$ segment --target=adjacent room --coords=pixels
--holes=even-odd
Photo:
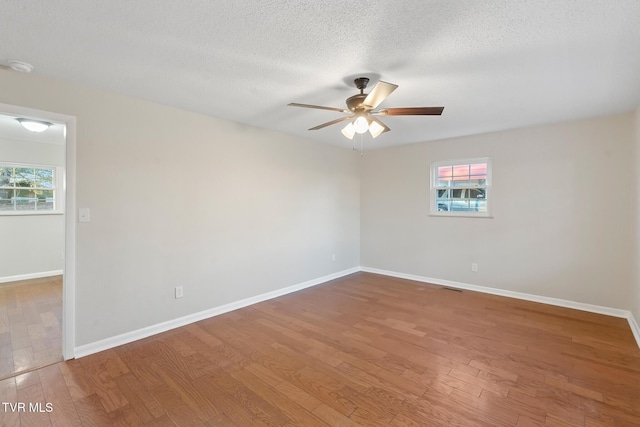
[[[0,201],[0,233],[2,237],[0,248],[0,317],[1,354],[0,379],[39,367],[62,361],[62,280],[64,249],[64,179],[65,147],[64,126],[51,124],[44,133],[29,130],[30,125],[41,123],[27,121],[22,118],[0,115]]]
[[[0,425],[429,426],[640,426],[640,2],[634,0],[341,2],[337,1],[131,2],[40,2],[5,0],[0,9]]]

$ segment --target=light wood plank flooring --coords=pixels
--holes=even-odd
[[[624,319],[471,292],[454,292],[434,286],[360,272],[334,281],[77,360],[59,363],[0,382],[0,402],[41,403],[42,412],[0,411],[0,425],[78,425],[343,426],[356,425],[433,426],[640,426],[640,352]]]
[[[62,321],[62,276],[50,277],[0,284],[0,379],[35,368],[62,361],[61,327]]]

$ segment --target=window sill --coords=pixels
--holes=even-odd
[[[457,218],[468,218],[489,219],[494,219],[494,217],[490,215],[483,215],[461,214],[451,214],[453,213],[441,214],[431,213],[427,216],[432,217]]]
[[[0,217],[7,216],[30,216],[51,215],[64,215],[64,212],[60,211],[4,211],[0,213]]]

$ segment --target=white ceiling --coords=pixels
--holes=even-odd
[[[351,79],[361,75],[384,80],[400,86],[380,107],[446,106],[442,117],[384,117],[384,121],[392,130],[373,141],[365,135],[365,145],[373,148],[633,111],[640,103],[640,0],[442,0],[438,1],[250,0],[152,0],[91,2],[84,0],[3,0],[0,9],[0,63],[13,58],[34,64],[34,73],[88,85],[247,124],[335,144],[350,146],[337,125],[317,131],[306,131],[310,127],[340,117],[340,113],[287,107],[289,101],[343,107],[345,98],[357,92]]]

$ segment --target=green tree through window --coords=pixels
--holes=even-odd
[[[55,181],[56,167],[36,167],[6,164],[0,164],[0,212],[23,211],[52,211],[56,209],[55,193],[56,193]]]

